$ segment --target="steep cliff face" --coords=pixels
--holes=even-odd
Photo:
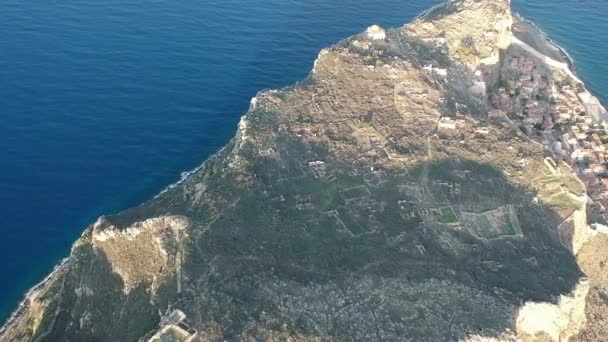
[[[428,42],[432,42],[439,45],[443,51],[456,61],[476,67],[480,64],[498,64],[500,50],[509,48],[513,36],[512,32],[513,20],[510,7],[510,0],[491,0],[487,1],[469,0],[449,1],[446,5],[437,7],[430,11],[414,22],[404,27],[406,31]]]
[[[240,123],[235,138],[184,182],[151,201],[117,215],[99,218],[74,245],[70,258],[28,296],[0,333],[1,341],[91,341],[354,340],[469,341],[562,340],[602,336],[603,287],[608,284],[602,276],[606,255],[598,253],[597,234],[588,234],[586,221],[587,191],[567,162],[550,151],[552,132],[528,131],[529,107],[520,102],[534,99],[551,110],[547,86],[570,77],[514,43],[513,19],[507,0],[483,1],[452,1],[399,29],[385,31],[377,26],[321,52],[308,79],[292,87],[259,93]],[[533,82],[525,94],[515,91],[520,77]],[[532,70],[510,70],[522,59],[530,59]],[[513,81],[513,94],[504,98],[499,89]]]

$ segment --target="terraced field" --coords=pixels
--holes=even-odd
[[[462,213],[462,218],[464,225],[470,233],[480,238],[487,239],[493,239],[508,236],[521,236],[523,235],[519,221],[513,205],[507,205],[496,209],[479,214],[473,213]]]

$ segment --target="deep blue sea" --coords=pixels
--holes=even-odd
[[[388,27],[399,26],[441,0],[102,0],[1,0],[0,5],[0,159],[0,320],[15,307],[25,291],[44,277],[60,259],[68,255],[70,246],[86,226],[101,214],[116,212],[144,201],[180,178],[181,173],[196,166],[226,143],[234,133],[239,117],[247,110],[250,98],[260,89],[283,87],[305,78],[320,48],[365,29],[374,22]],[[605,102],[608,98],[608,67],[604,59],[608,54],[608,7],[603,0],[514,0],[515,9],[537,23],[573,56],[580,75]]]

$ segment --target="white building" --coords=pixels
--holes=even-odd
[[[379,26],[378,25],[374,25],[367,28],[366,33],[367,37],[372,40],[385,40],[386,38],[386,31]]]
[[[447,69],[436,68],[431,64],[423,66],[423,70],[425,70],[429,72],[432,72],[440,76],[445,77],[447,76]]]
[[[438,124],[438,128],[440,129],[455,130],[457,129],[457,125],[455,121],[448,117],[445,117],[441,118]]]

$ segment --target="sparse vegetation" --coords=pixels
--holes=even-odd
[[[458,222],[458,218],[452,207],[441,207],[443,208],[439,208],[439,214],[438,221],[442,223],[447,223],[449,224]]]

